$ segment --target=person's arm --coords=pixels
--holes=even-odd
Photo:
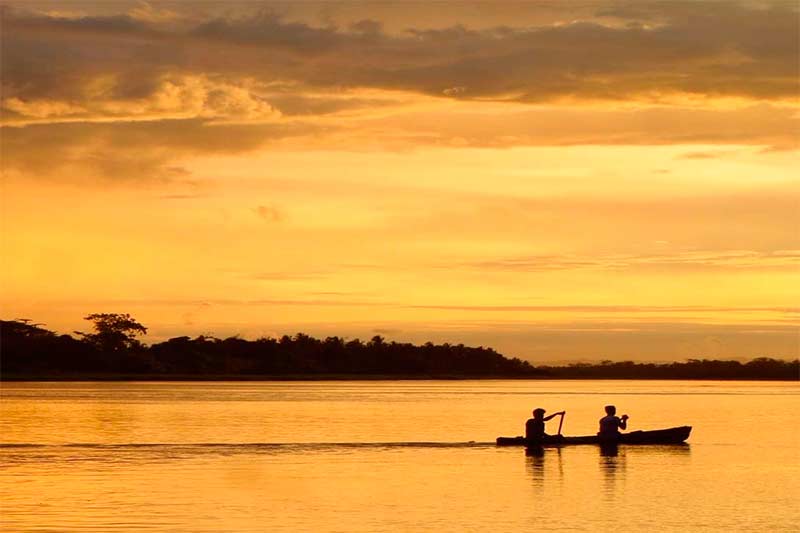
[[[565,411],[560,411],[562,412],[557,412],[543,419],[544,421],[548,421],[557,416],[565,414]]]

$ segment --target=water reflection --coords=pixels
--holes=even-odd
[[[546,452],[544,447],[538,446],[534,446],[525,448],[526,462],[526,468],[533,481],[534,486],[538,488],[544,488],[546,473],[546,462],[549,460],[551,465],[551,472],[554,458],[557,466],[557,477],[560,484],[563,480],[563,470],[562,451],[560,447],[550,448]],[[551,456],[548,460],[547,456]]]
[[[600,461],[599,463],[603,481],[603,493],[608,500],[613,499],[620,485],[624,485],[627,463],[627,450],[623,447],[621,453],[619,447],[615,444],[603,445],[599,447]]]
[[[608,444],[601,444],[599,448],[600,450],[600,455],[603,457],[615,457],[619,455],[619,448],[618,444],[614,443],[610,443]]]
[[[690,455],[690,445],[683,443],[672,445],[635,447],[612,445],[604,445],[599,447],[599,465],[602,478],[604,496],[609,500],[613,499],[615,495],[624,490],[629,457],[639,455],[654,458],[658,456],[667,456],[674,457]],[[641,465],[642,468],[653,467],[649,465]]]

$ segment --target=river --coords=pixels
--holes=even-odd
[[[3,383],[0,387],[0,528],[4,531],[510,531],[796,531],[800,518],[800,383],[790,382],[579,381],[483,380],[461,381]],[[608,403],[630,415],[629,430],[690,425],[694,428],[686,446],[620,446],[617,455],[605,455],[595,446],[550,447],[540,456],[526,455],[524,449],[495,447],[497,435],[520,435],[533,407],[567,411],[562,430],[565,435],[592,434]],[[548,433],[558,432],[558,418],[547,423]]]

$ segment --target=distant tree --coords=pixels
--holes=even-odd
[[[42,328],[43,324],[39,323],[33,323],[32,320],[23,318],[7,321],[0,321],[0,328],[3,334],[9,336],[14,336],[22,338],[35,338],[54,337],[56,333]]]
[[[370,342],[370,345],[375,346],[380,346],[384,345],[385,340],[382,336],[378,335],[374,335],[376,336],[373,336]]]
[[[86,364],[92,364],[88,361],[86,345],[74,339],[68,335],[58,335],[27,319],[19,319],[10,321],[0,320],[0,375],[7,372],[16,373],[58,373]]]
[[[127,314],[105,313],[88,314],[84,319],[93,322],[94,333],[75,332],[81,335],[83,341],[94,346],[102,352],[118,352],[139,348],[143,345],[135,338],[139,335],[146,334],[148,329]]]

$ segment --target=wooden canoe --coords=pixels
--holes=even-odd
[[[634,431],[626,433],[620,433],[616,441],[601,438],[597,435],[581,436],[549,436],[540,442],[529,442],[523,436],[511,437],[498,437],[496,442],[498,446],[519,446],[542,445],[548,446],[559,445],[600,444],[623,444],[636,445],[659,444],[679,444],[688,439],[692,428],[690,425],[665,429],[644,431]]]

